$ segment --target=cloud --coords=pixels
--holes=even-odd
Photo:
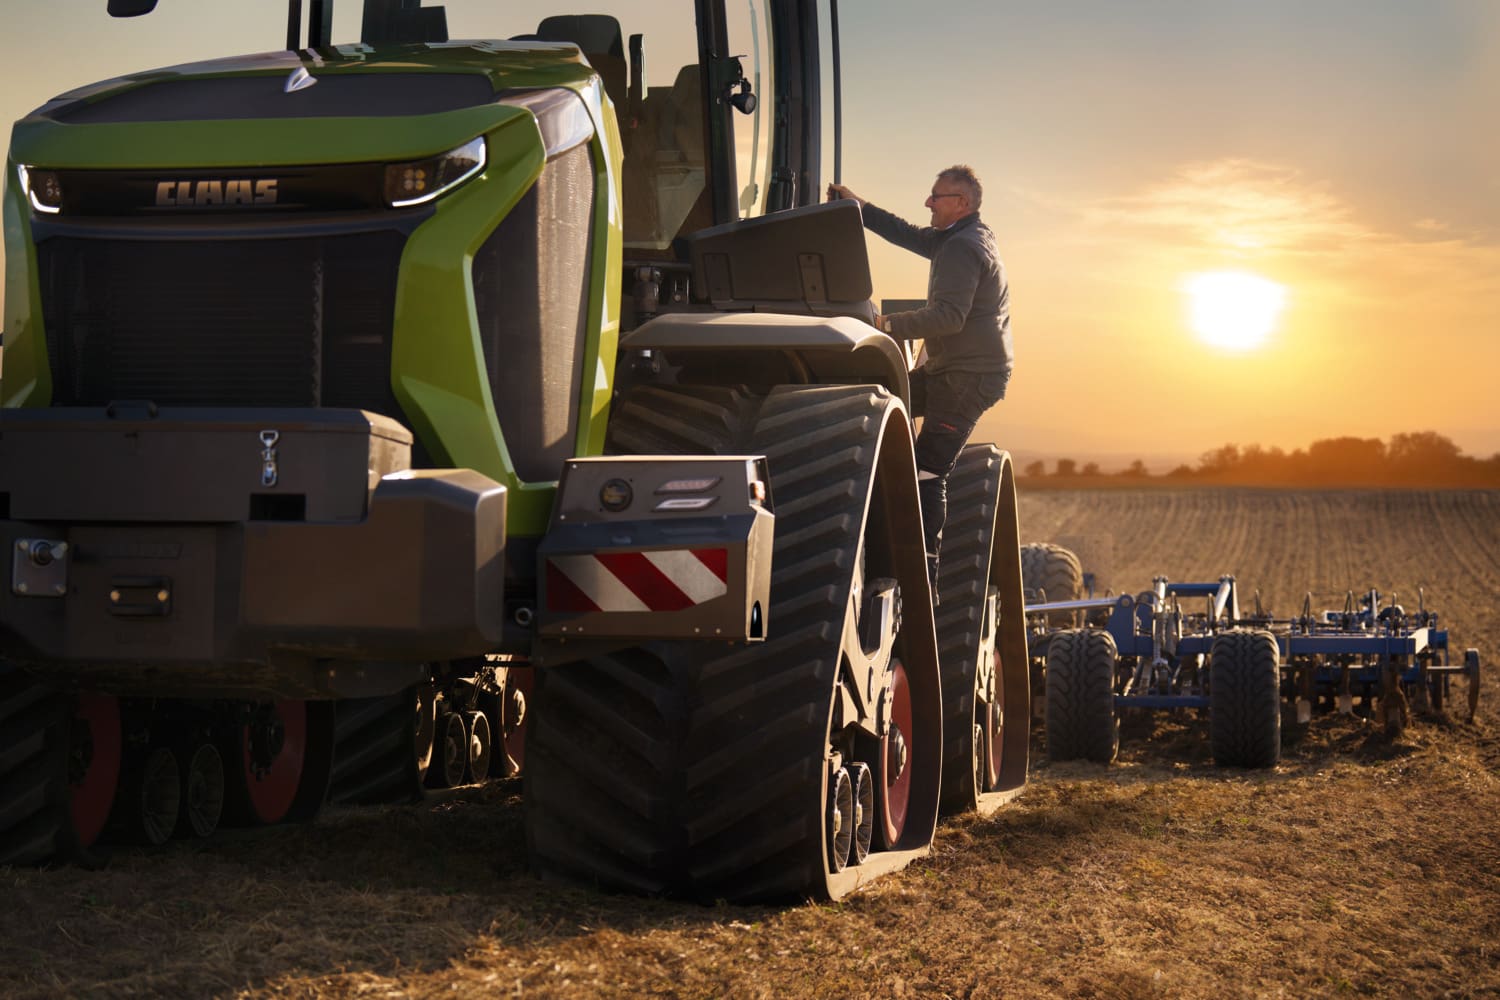
[[[1327,292],[1370,302],[1426,295],[1468,299],[1468,306],[1493,315],[1500,306],[1500,245],[1460,234],[1445,220],[1428,218],[1413,222],[1406,232],[1393,232],[1365,220],[1375,215],[1335,192],[1330,182],[1307,177],[1289,166],[1239,159],[1186,163],[1164,178],[1129,193],[1090,200],[1064,200],[1050,193],[1025,192],[1028,203],[1051,210],[1063,219],[1064,241],[1140,262],[1150,259],[1165,267],[1177,267],[1186,259],[1268,268],[1301,278],[1321,277]]]
[[[1088,225],[1171,231],[1177,245],[1236,252],[1324,253],[1374,241],[1378,235],[1356,221],[1353,210],[1334,195],[1304,180],[1298,171],[1279,166],[1238,159],[1185,164],[1170,177],[1138,193],[1099,201],[1083,210]]]

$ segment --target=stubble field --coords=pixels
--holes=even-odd
[[[1047,765],[1040,739],[1034,739],[1031,788],[991,818],[958,817],[941,822],[932,856],[838,904],[755,908],[709,907],[556,888],[526,872],[518,782],[498,783],[413,807],[326,812],[315,825],[180,844],[151,855],[120,851],[105,871],[0,869],[0,996],[213,996],[1113,997],[1500,996],[1500,696],[1486,688],[1476,720],[1420,718],[1396,740],[1355,718],[1321,717],[1287,746],[1273,773],[1219,772],[1210,763],[1206,722],[1157,718],[1129,722],[1116,765]],[[1113,534],[1115,589],[1144,590],[1153,575],[1209,580],[1230,571],[1280,616],[1294,612],[1310,589],[1315,607],[1341,605],[1348,589],[1398,590],[1409,607],[1420,585],[1459,649],[1472,645],[1493,661],[1500,632],[1500,492],[1203,490],[1033,491],[1021,499],[1024,538]]]

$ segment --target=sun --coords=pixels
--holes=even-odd
[[[1189,300],[1189,318],[1192,329],[1203,342],[1211,346],[1233,351],[1247,351],[1261,346],[1275,327],[1286,300],[1286,290],[1284,286],[1251,273],[1234,271],[1222,271],[1192,274],[1182,283]]]

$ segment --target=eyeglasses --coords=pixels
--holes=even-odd
[[[945,198],[952,198],[963,197],[963,195],[958,193],[948,193],[942,194],[934,192],[929,194],[929,200],[935,200]]]

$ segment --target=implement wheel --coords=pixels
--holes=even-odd
[[[1077,556],[1067,548],[1051,543],[1030,543],[1021,547],[1021,560],[1023,587],[1028,592],[1045,595],[1046,601],[1051,602],[1075,600],[1084,596],[1082,567]],[[1072,612],[1051,612],[1048,616],[1049,623],[1062,626],[1072,623],[1077,616]]]
[[[1209,666],[1211,736],[1215,763],[1220,766],[1251,768],[1270,768],[1279,761],[1281,716],[1279,648],[1272,633],[1255,630],[1236,630],[1220,634],[1212,643]]]
[[[767,642],[739,647],[666,641],[537,671],[524,797],[527,840],[533,864],[545,875],[626,890],[738,901],[808,897],[836,898],[925,852],[935,827],[942,751],[942,710],[908,420],[898,401],[877,387],[782,387],[764,397],[713,387],[639,389],[616,406],[609,437],[614,450],[648,454],[762,454],[768,457],[776,518]],[[852,863],[859,855],[831,832],[829,807],[842,801],[836,776],[854,762],[875,770],[874,799],[886,788],[885,827],[896,846],[836,871],[841,848]],[[903,766],[893,780],[892,733],[865,732],[845,712],[865,663],[877,663],[876,677],[905,677],[911,713]],[[898,603],[901,625],[881,641],[886,660],[860,648],[867,614]],[[874,693],[902,712],[898,681],[885,680]],[[855,794],[854,843],[862,820]],[[904,797],[904,822],[895,822]]]
[[[1114,706],[1115,673],[1118,656],[1115,642],[1108,632],[1094,629],[1060,631],[1053,635],[1047,648],[1045,726],[1048,757],[1052,761],[1083,759],[1106,764],[1116,758],[1119,745],[1118,721]]]
[[[1478,650],[1474,648],[1468,648],[1465,653],[1465,672],[1467,679],[1467,697],[1468,721],[1473,723],[1479,702],[1481,679],[1481,664]]]

